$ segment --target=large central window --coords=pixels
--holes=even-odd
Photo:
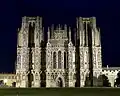
[[[61,51],[59,51],[58,54],[58,68],[61,69],[62,68],[61,63]]]

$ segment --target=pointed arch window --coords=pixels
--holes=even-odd
[[[21,55],[19,53],[17,56],[17,61],[16,68],[19,69],[21,65]]]
[[[17,61],[20,65],[21,61],[21,55],[19,53],[17,56]]]
[[[65,51],[64,53],[64,69],[66,69],[67,60],[67,56]]]
[[[61,63],[61,51],[59,51],[58,54],[58,68],[61,69],[62,68]]]
[[[55,70],[56,66],[56,52],[54,52],[53,55],[53,67]]]
[[[37,39],[38,39],[38,35],[39,35],[37,31],[36,38]]]

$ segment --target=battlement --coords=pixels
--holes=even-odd
[[[118,73],[120,71],[120,67],[103,67],[102,70],[102,72],[109,73],[115,73],[113,72]]]
[[[105,71],[110,71],[108,72],[115,71],[113,72],[117,71],[120,71],[120,67],[109,67],[107,64],[107,67],[103,67],[102,70]]]
[[[96,17],[79,17],[77,18],[79,21],[86,22],[90,22],[88,23],[95,21],[96,21]]]
[[[39,16],[33,17],[28,17],[24,16],[23,18],[22,16],[22,21],[35,21],[40,19],[41,21],[42,19],[43,18]]]

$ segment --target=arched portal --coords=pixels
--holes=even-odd
[[[59,77],[57,81],[57,86],[59,87],[63,87],[63,82],[61,78]]]
[[[34,78],[32,73],[29,73],[28,76],[28,87],[32,87],[33,78]]]

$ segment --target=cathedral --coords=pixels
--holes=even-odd
[[[94,76],[96,78],[102,74],[102,64],[101,51],[100,28],[96,26],[96,18],[94,17],[86,18],[78,17],[76,21],[76,32],[74,32],[74,43],[73,45],[71,31],[72,33],[71,27],[66,25],[65,24],[63,28],[60,24],[55,29],[54,26],[48,28],[47,35],[47,40],[44,39],[44,29],[42,19],[41,17],[26,17],[26,16],[22,18],[22,23],[21,27],[18,31],[17,55],[16,68],[16,87],[73,87],[78,86],[83,87],[85,84],[86,77]]]
[[[22,21],[21,28],[18,29],[17,51],[17,56],[15,64],[16,75],[16,87],[22,87],[26,88],[31,87],[85,87],[86,77],[89,77],[93,83],[93,85],[96,85],[96,82],[92,79],[93,77],[97,78],[101,75],[104,74],[108,74],[109,80],[110,78],[111,86],[115,85],[114,84],[114,81],[120,68],[102,68],[102,64],[101,45],[100,29],[96,24],[96,18],[94,17],[87,18],[79,17],[76,20],[76,28],[75,33],[71,28],[71,27],[66,25],[62,26],[60,24],[56,27],[53,25],[49,27],[48,26],[47,35],[47,40],[45,40],[45,33],[42,20],[42,17],[36,16],[38,17],[28,17],[24,16],[23,18],[22,16]],[[74,34],[75,35],[72,35],[72,31]]]

